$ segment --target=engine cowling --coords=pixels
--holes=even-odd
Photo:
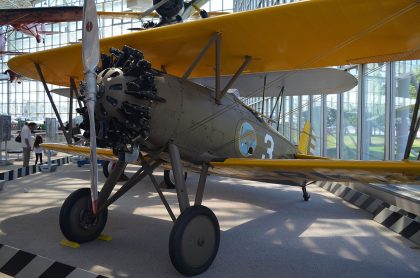
[[[132,144],[136,139],[147,140],[150,133],[150,129],[151,107],[153,102],[166,102],[163,98],[158,96],[154,81],[154,76],[160,73],[153,70],[149,62],[143,59],[142,53],[125,45],[122,51],[115,49],[111,49],[111,55],[102,55],[102,68],[98,74],[97,79],[97,87],[98,85],[95,113],[95,118],[97,138],[97,143],[99,147],[109,147],[119,151],[126,151],[128,145]],[[87,139],[89,135],[89,118],[86,107],[77,111],[83,115],[84,119],[80,127],[88,131],[84,135]],[[81,90],[83,96],[83,86]]]

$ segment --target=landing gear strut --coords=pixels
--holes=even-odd
[[[307,193],[306,187],[306,184],[303,186],[302,187],[303,197],[304,201],[308,201],[310,199],[310,195],[311,194]]]
[[[142,167],[111,196],[117,182],[127,166],[125,154],[119,155],[120,160],[116,162],[100,192],[97,204],[97,213],[93,214],[89,188],[83,188],[75,191],[65,200],[60,213],[60,228],[67,239],[81,243],[91,241],[97,238],[105,227],[108,213],[107,208],[145,177],[149,176],[163,204],[174,223],[169,237],[169,254],[173,265],[182,275],[197,275],[207,270],[215,259],[218,251],[220,239],[220,229],[218,221],[213,212],[202,204],[208,168],[208,164],[203,164],[198,184],[194,205],[190,205],[183,169],[178,148],[170,143],[168,150],[172,167],[179,206],[181,212],[180,216],[176,217],[166,199],[153,174],[154,170],[162,164],[161,159],[149,157],[146,161],[141,152],[137,155],[140,159]]]

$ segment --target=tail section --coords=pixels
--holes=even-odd
[[[315,138],[312,134],[312,130],[309,121],[306,121],[300,137],[300,139],[298,147],[298,152],[299,154],[308,155],[312,155],[315,147],[315,143],[314,145],[313,142]]]

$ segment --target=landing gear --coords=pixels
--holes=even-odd
[[[106,178],[108,178],[111,172],[114,168],[115,166],[115,162],[111,161],[104,161],[102,165],[102,167],[103,173]],[[129,178],[123,173],[119,178],[118,182],[119,181],[127,181]]]
[[[164,180],[167,189],[175,189],[175,182],[172,172],[171,174],[171,170],[164,170]],[[185,172],[184,175],[184,180],[188,179],[187,178],[187,172]]]
[[[109,173],[110,173],[112,169],[113,163],[109,161],[104,161],[102,165],[103,171],[104,176],[107,178],[109,177]]]
[[[209,165],[203,162],[194,203],[191,206],[185,180],[185,176],[179,151],[176,145],[168,144],[168,150],[174,178],[179,208],[181,212],[180,216],[176,218],[153,173],[164,162],[158,156],[145,159],[140,151],[134,154],[141,160],[141,168],[128,179],[123,185],[113,192],[120,176],[124,171],[128,163],[127,154],[119,153],[119,159],[102,187],[97,200],[97,213],[93,215],[92,208],[91,193],[89,188],[84,188],[74,191],[65,201],[60,212],[60,227],[62,232],[67,239],[81,243],[96,239],[105,227],[108,213],[107,208],[143,179],[149,177],[170,217],[174,223],[169,240],[169,254],[173,265],[181,274],[190,276],[200,274],[208,269],[213,262],[217,254],[220,241],[220,227],[217,218],[210,209],[202,205]]]
[[[101,233],[106,225],[108,212],[107,209],[104,210],[97,215],[94,215],[92,211],[92,206],[90,188],[81,188],[69,195],[61,207],[59,219],[60,228],[63,234],[68,240],[82,243],[91,241],[97,238]]]
[[[169,252],[172,263],[177,270],[182,274],[188,276],[197,275],[207,270],[212,263],[217,254],[220,240],[220,229],[218,221],[213,212],[207,207],[201,205],[197,205],[188,208],[178,217],[171,231],[169,242]]]
[[[311,194],[307,193],[306,189],[306,185],[304,186],[302,186],[303,196],[304,201],[308,201],[310,199],[310,195]]]

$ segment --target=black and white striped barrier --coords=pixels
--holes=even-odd
[[[338,182],[317,182],[318,186],[330,192],[354,205],[367,211],[373,214],[373,220],[381,224],[417,244],[420,245],[420,217],[382,201],[348,187],[342,183]]]
[[[9,181],[39,172],[40,172],[38,165],[31,165],[27,167],[23,167],[16,169],[15,169],[0,173],[0,180]],[[69,163],[69,157],[65,157],[63,158],[55,159],[51,160],[51,162],[57,164],[58,166],[63,165]]]
[[[32,277],[47,278],[65,277],[68,278],[107,278],[101,275],[68,265],[39,256],[5,245],[0,244],[0,277],[4,276],[1,274],[8,275],[4,277],[34,278]]]

